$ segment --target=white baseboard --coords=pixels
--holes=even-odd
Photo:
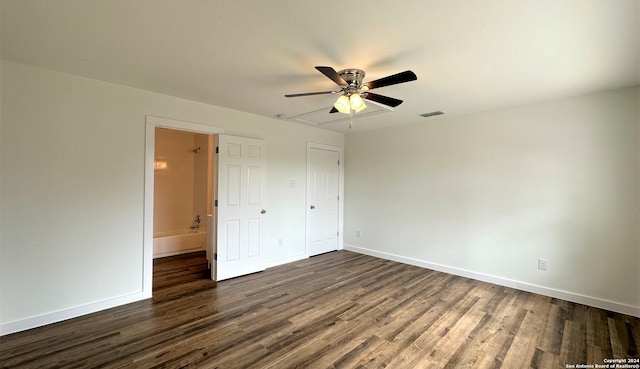
[[[503,286],[547,296],[616,312],[626,314],[631,316],[640,317],[640,307],[629,305],[585,295],[546,287],[476,272],[417,259],[345,244],[344,249],[350,251],[389,260],[451,274]]]
[[[0,324],[0,336],[6,335],[46,325],[78,317],[111,308],[146,299],[151,297],[142,292],[139,292],[131,294],[125,295],[100,301],[57,311],[10,322]]]

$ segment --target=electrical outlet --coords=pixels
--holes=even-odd
[[[360,238],[361,236],[361,232],[360,230],[356,230],[356,231],[355,233],[357,238]]]
[[[549,260],[540,258],[539,260],[538,258],[538,269],[541,270],[547,270],[548,268],[548,261]]]

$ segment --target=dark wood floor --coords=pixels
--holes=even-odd
[[[0,338],[0,367],[11,368],[287,368],[565,368],[567,364],[602,364],[605,358],[637,358],[640,347],[640,319],[572,303],[345,251],[339,251],[270,269],[264,272],[218,283],[215,288],[212,282],[194,275],[190,282],[187,277],[174,279],[175,284],[169,282],[169,261],[156,263],[158,278],[154,298],[48,326]],[[177,262],[178,274],[190,274]]]
[[[208,262],[206,259],[206,252],[198,252],[190,253],[169,257],[154,259],[153,280],[153,287],[154,295],[159,295],[161,290],[169,288],[186,283],[210,278],[210,273],[208,267]]]

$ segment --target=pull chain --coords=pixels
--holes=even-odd
[[[350,118],[349,129],[352,129],[353,123],[353,118],[354,112],[352,108],[351,107],[351,101],[349,101],[350,114]]]

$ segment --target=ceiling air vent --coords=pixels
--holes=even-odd
[[[424,113],[419,115],[426,118],[435,116],[442,115],[445,113],[441,111],[433,111],[435,112]]]

